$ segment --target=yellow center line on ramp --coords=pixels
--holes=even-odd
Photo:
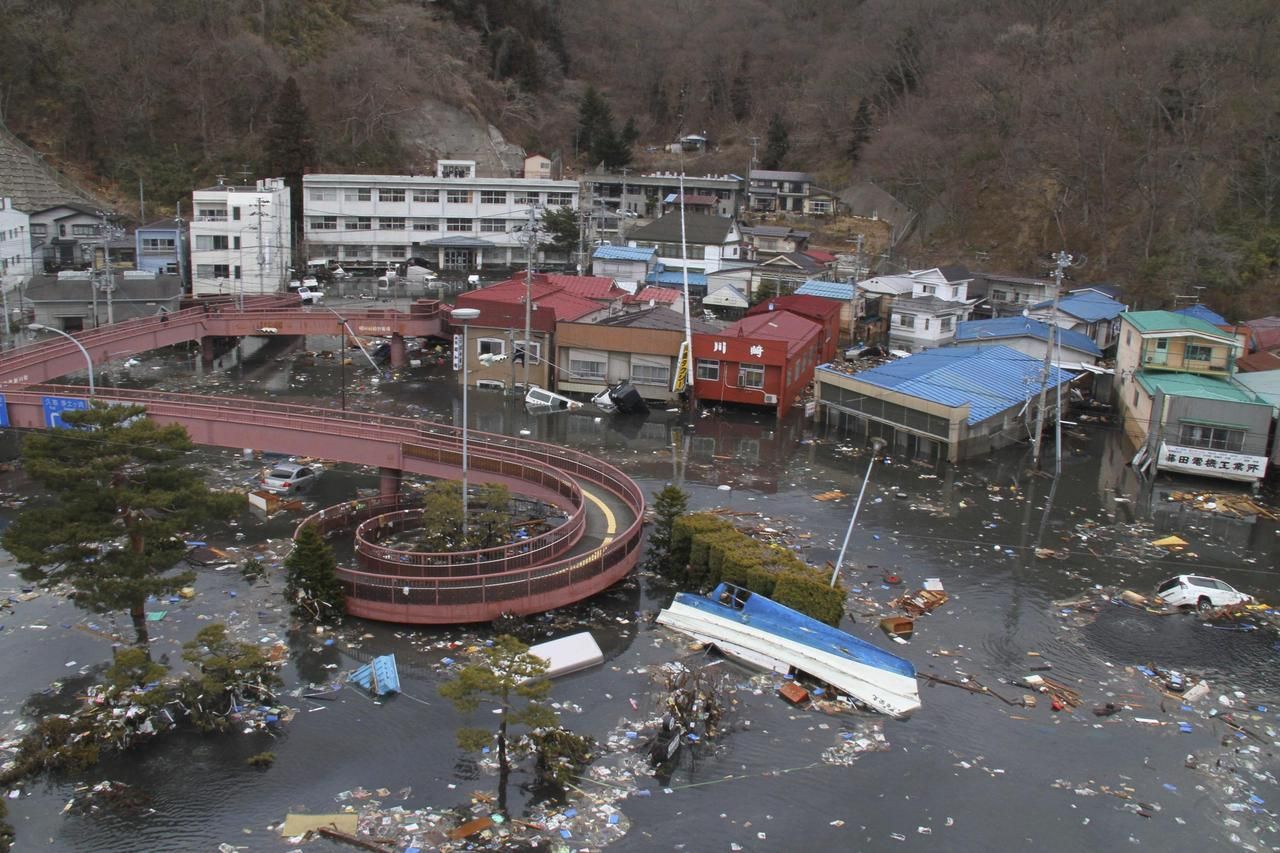
[[[613,541],[617,526],[615,515],[606,503],[598,497],[585,489],[582,489],[582,494],[599,508],[600,511],[604,514],[606,522],[606,535],[602,541],[602,545],[606,546]]]

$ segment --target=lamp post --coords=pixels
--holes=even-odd
[[[369,361],[374,370],[378,371],[379,367],[370,354],[359,340],[359,336],[351,329],[346,318],[330,307],[325,305],[318,306],[330,312],[337,318],[342,334],[342,349],[340,353],[340,358],[342,389],[342,409],[345,413],[346,406],[345,367],[345,357],[348,334],[355,339],[357,345]]]
[[[857,497],[850,521],[831,577],[830,586],[834,587],[841,567],[843,564],[849,542],[859,514],[867,486],[870,480],[873,466],[879,453],[886,445],[886,440],[873,436],[871,456],[865,476]]]
[[[463,351],[461,360],[463,373],[462,406],[462,476],[461,480],[462,496],[462,534],[465,541],[468,533],[468,473],[469,469],[468,446],[468,396],[469,374],[469,323],[479,317],[480,311],[474,308],[455,308],[451,313],[452,319],[461,323],[463,327]]]
[[[88,373],[89,395],[92,399],[95,393],[94,367],[91,359],[85,347],[73,336],[59,329],[36,323],[29,323],[26,328],[38,331],[47,331],[55,333],[69,340],[79,349],[85,360]]]

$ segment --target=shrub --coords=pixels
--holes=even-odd
[[[775,601],[833,626],[837,626],[844,614],[845,590],[839,584],[834,588],[828,586],[826,579],[821,577],[821,573],[811,568],[804,572],[792,571],[786,572],[778,576],[771,598]]]
[[[682,580],[682,584],[689,586],[697,586],[697,580],[690,584],[687,570],[691,560],[691,551],[696,534],[722,529],[732,529],[732,525],[718,516],[707,513],[698,513],[680,517],[673,523],[670,560],[674,577]]]

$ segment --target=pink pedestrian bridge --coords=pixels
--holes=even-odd
[[[637,564],[642,537],[644,497],[638,486],[619,469],[585,453],[522,438],[472,431],[468,432],[470,481],[500,483],[516,493],[549,503],[564,513],[565,521],[548,532],[512,545],[465,554],[431,555],[383,546],[381,532],[412,524],[413,510],[404,509],[398,483],[404,473],[457,480],[461,472],[461,430],[451,425],[415,419],[256,400],[99,387],[96,397],[101,401],[144,405],[154,421],[181,424],[197,444],[291,453],[380,468],[383,496],[328,508],[307,519],[327,531],[356,528],[356,565],[339,568],[350,614],[376,620],[418,624],[448,624],[491,620],[507,612],[524,615],[563,606],[596,594],[623,578]],[[242,312],[230,304],[188,309],[160,318],[138,319],[75,335],[96,364],[183,342],[221,336],[339,334],[338,320],[330,310],[298,307],[296,297],[248,299]],[[88,400],[87,387],[48,385],[53,378],[85,369],[84,354],[62,337],[7,352],[0,359],[0,388],[11,427],[34,429],[48,427],[48,400]],[[448,310],[432,301],[419,301],[408,313],[386,310],[339,312],[356,333],[401,338],[408,336],[443,335]]]

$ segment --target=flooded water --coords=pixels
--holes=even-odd
[[[669,780],[641,780],[649,794],[620,801],[631,828],[610,850],[982,849],[1013,846],[1043,850],[1274,847],[1279,843],[1268,811],[1280,798],[1270,773],[1239,777],[1265,805],[1229,811],[1241,791],[1226,793],[1212,773],[1186,766],[1191,753],[1232,763],[1247,743],[1235,731],[1154,691],[1134,668],[1153,665],[1204,675],[1233,705],[1253,707],[1249,728],[1272,732],[1280,693],[1275,633],[1214,630],[1192,616],[1158,616],[1109,604],[1092,614],[1064,604],[1103,584],[1147,592],[1169,575],[1192,571],[1215,576],[1266,601],[1279,599],[1276,524],[1204,514],[1168,498],[1176,489],[1218,487],[1191,480],[1143,488],[1124,465],[1118,432],[1099,426],[1069,438],[1058,486],[1026,473],[1027,453],[1019,448],[955,468],[892,457],[875,467],[850,548],[848,631],[909,658],[920,672],[958,681],[971,677],[1012,699],[1029,692],[1010,683],[1038,666],[1081,693],[1080,708],[1055,714],[1045,697],[1028,709],[945,685],[922,687],[923,708],[906,721],[883,721],[889,748],[836,767],[821,760],[861,718],[792,709],[774,695],[775,682],[726,662],[734,687],[726,734],[713,746],[684,752]],[[495,779],[455,747],[453,732],[465,722],[438,694],[450,641],[477,642],[486,631],[348,623],[333,647],[312,636],[292,636],[274,584],[250,585],[230,570],[199,570],[196,601],[176,606],[155,627],[156,653],[171,655],[211,617],[225,620],[246,640],[286,639],[292,651],[286,683],[322,682],[379,654],[396,653],[405,694],[380,703],[348,689],[335,701],[286,700],[300,711],[281,735],[175,736],[105,762],[86,779],[40,779],[8,802],[21,849],[93,851],[291,849],[267,828],[291,811],[336,812],[335,796],[358,786],[412,792],[383,802],[411,808],[468,806],[472,792],[493,790]],[[692,509],[724,507],[792,542],[814,564],[835,559],[868,461],[860,442],[795,419],[738,413],[701,417],[660,411],[638,420],[580,412],[535,417],[499,394],[473,393],[471,426],[579,447],[619,465],[652,494],[670,481],[687,489]],[[646,577],[634,577],[593,601],[544,621],[548,633],[588,626],[606,652],[605,665],[557,680],[551,697],[564,705],[566,726],[599,739],[654,712],[653,668],[690,653],[685,639],[651,623],[671,595]],[[5,616],[6,676],[0,690],[10,725],[29,703],[50,703],[50,683],[61,679],[64,694],[110,657],[109,643],[85,628],[100,621],[47,594]],[[107,382],[340,405],[338,364],[272,346],[242,366],[202,376],[155,356],[113,369]],[[450,419],[460,408],[457,389],[445,368],[425,367],[386,379],[365,366],[346,367],[348,407]],[[951,599],[921,620],[909,645],[893,646],[876,628],[880,606],[903,591],[881,581],[886,570],[898,573],[907,589],[938,577]],[[76,782],[122,780],[149,793],[151,814],[61,815]],[[262,520],[247,511],[235,524],[209,534],[211,545],[241,549],[270,539],[266,561],[279,554],[297,516]],[[377,485],[376,473],[336,466],[308,498],[325,505]],[[216,484],[244,482],[256,472],[233,451],[207,451]],[[1172,554],[1147,543],[1174,531],[1191,544]],[[266,772],[246,767],[245,758],[267,749],[279,757]],[[1090,708],[1122,701],[1133,709],[1101,719]],[[511,796],[518,805],[527,776],[515,776]],[[21,489],[17,475],[4,475],[3,491]],[[331,349],[337,341],[310,338],[308,347]],[[317,840],[308,850],[350,849]]]

